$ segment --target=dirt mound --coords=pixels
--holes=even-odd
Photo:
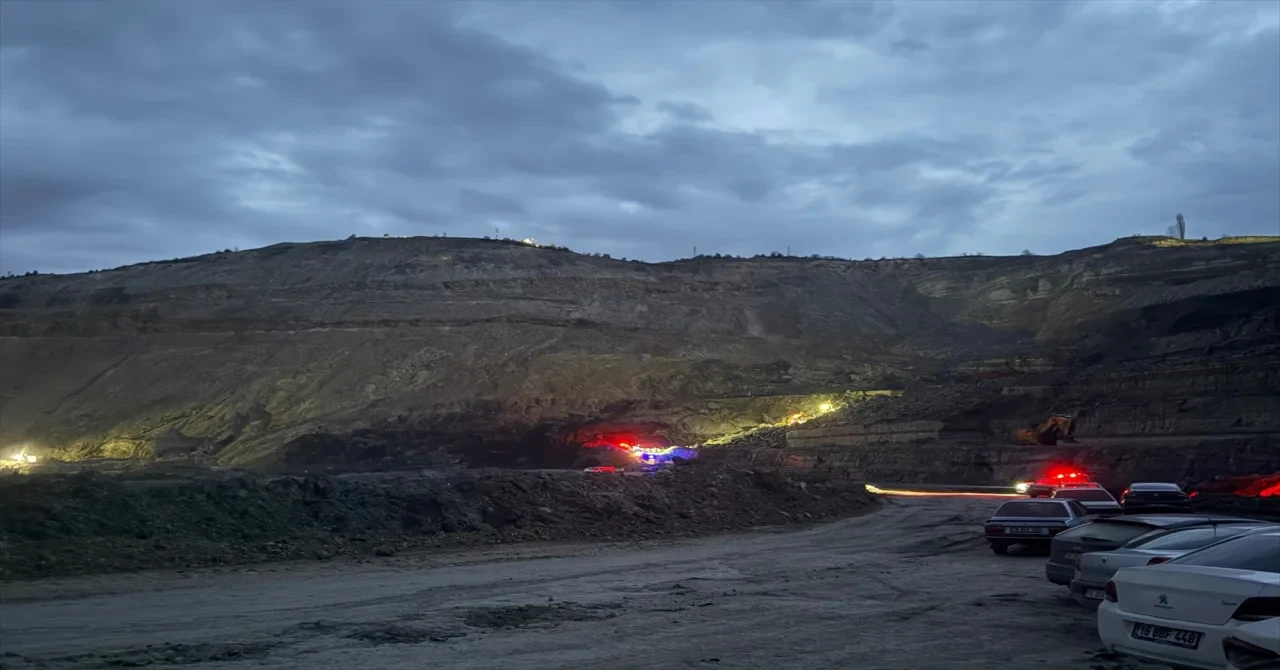
[[[1229,495],[1202,495],[1196,499],[1195,508],[1197,512],[1236,515],[1272,521],[1280,522],[1280,497],[1256,497]]]
[[[19,578],[164,567],[223,565],[346,554],[388,556],[400,551],[477,543],[537,540],[650,538],[731,529],[750,525],[801,522],[854,513],[876,502],[859,484],[806,484],[765,473],[703,465],[647,476],[596,475],[577,472],[522,472],[466,473],[445,478],[416,474],[383,475],[367,481],[320,476],[268,478],[241,474],[219,478],[136,480],[97,474],[11,476],[0,479],[0,539],[4,550],[0,577]]]

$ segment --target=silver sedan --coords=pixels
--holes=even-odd
[[[1095,609],[1104,597],[1105,584],[1120,568],[1148,565],[1167,561],[1217,541],[1249,530],[1275,524],[1260,523],[1238,523],[1153,531],[1140,536],[1119,548],[1111,551],[1086,553],[1080,556],[1075,576],[1070,585],[1071,594],[1077,603]]]

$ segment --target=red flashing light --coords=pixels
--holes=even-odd
[[[1056,480],[1081,480],[1088,481],[1090,478],[1088,474],[1079,470],[1075,467],[1058,465],[1060,466],[1051,466],[1046,473],[1044,478],[1051,481]]]

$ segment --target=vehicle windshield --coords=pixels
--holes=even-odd
[[[1138,536],[1153,530],[1152,526],[1144,524],[1121,522],[1112,522],[1105,520],[1100,520],[1073,529],[1060,534],[1059,538],[1071,540],[1096,540],[1123,544]]]
[[[1280,536],[1274,533],[1239,535],[1205,547],[1170,561],[1171,564],[1202,566],[1276,573],[1280,573]]]
[[[1062,498],[1088,502],[1099,502],[1101,501],[1114,502],[1114,498],[1109,493],[1102,489],[1090,488],[1073,488],[1071,489],[1061,489],[1054,492],[1053,498]]]
[[[1004,503],[997,511],[995,516],[1012,517],[1051,518],[1065,518],[1070,516],[1065,506],[1061,504],[1047,501],[1014,501]]]
[[[1136,546],[1146,550],[1185,550],[1196,549],[1256,527],[1245,524],[1221,526],[1217,525],[1168,531],[1147,539]]]
[[[1130,487],[1131,493],[1177,493],[1182,492],[1179,486],[1171,484],[1135,484]]]
[[[1146,533],[1137,537],[1125,544],[1125,548],[1139,548],[1152,541],[1158,539],[1176,531],[1177,530],[1158,529]]]

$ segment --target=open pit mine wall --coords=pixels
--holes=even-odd
[[[834,421],[815,426],[805,425],[787,431],[782,444],[707,452],[707,456],[814,477],[848,478],[885,484],[914,483],[1005,486],[1041,476],[1050,466],[1072,464],[1094,475],[1102,483],[1116,489],[1141,480],[1172,481],[1194,486],[1218,477],[1280,473],[1280,359],[1254,355],[1236,359],[1207,356],[1155,361],[1108,370],[1104,368],[1074,376],[1068,384],[1028,403],[1017,380],[1006,380],[995,400],[946,419],[907,420],[867,424]],[[1079,412],[1076,442],[1050,446],[1016,445],[1012,440],[1014,431],[1041,417],[1052,407]],[[1003,402],[1012,395],[1019,402]]]
[[[477,239],[364,239],[293,244],[73,275],[12,278],[0,284],[0,446],[30,444],[71,457],[206,458],[228,464],[271,463],[291,444],[308,443],[304,459],[341,451],[343,459],[394,461],[408,452],[445,449],[454,455],[513,448],[545,432],[600,422],[658,423],[693,434],[738,428],[748,419],[705,404],[730,399],[887,389],[929,375],[968,374],[968,361],[1046,358],[1059,367],[1128,341],[1124,357],[1148,356],[1153,338],[1167,351],[1212,346],[1252,333],[1247,306],[1280,290],[1280,241],[1159,247],[1150,240],[1134,240],[1049,257],[914,259],[861,262],[809,259],[694,260],[660,264],[626,262]],[[1224,318],[1240,325],[1234,334],[1212,325]],[[1231,307],[1228,317],[1212,313],[1220,304]]]

